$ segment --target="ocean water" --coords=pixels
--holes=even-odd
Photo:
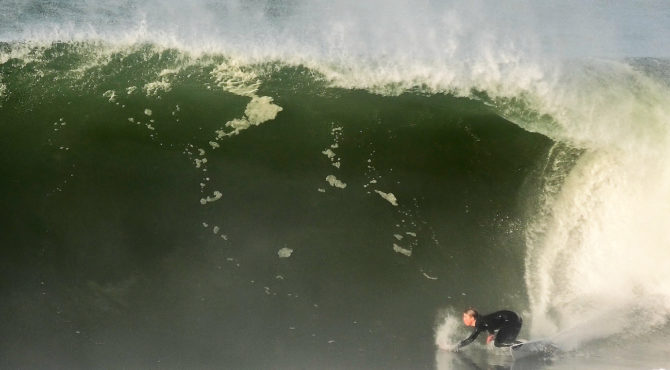
[[[122,1],[113,5],[99,1],[18,1],[0,0],[0,311],[0,367],[66,369],[112,368],[349,369],[573,369],[657,369],[670,367],[670,65],[670,5],[658,0],[616,5],[609,2],[545,2],[355,1]],[[460,311],[469,305],[486,312],[505,308],[517,311],[524,317],[521,339],[550,339],[564,350],[555,356],[514,362],[507,352],[485,346],[482,339],[457,353],[446,350],[470,333],[460,322]]]

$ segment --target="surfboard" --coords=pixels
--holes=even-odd
[[[547,340],[535,340],[513,345],[510,347],[510,351],[514,359],[517,360],[528,357],[535,356],[548,357],[560,350],[555,344]]]

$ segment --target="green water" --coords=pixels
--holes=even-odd
[[[10,58],[0,65],[5,92],[0,110],[0,188],[4,210],[1,221],[3,314],[2,366],[37,368],[163,368],[433,368],[435,359],[433,332],[440,310],[475,305],[485,312],[503,307],[520,311],[527,307],[524,279],[524,227],[538,169],[553,142],[508,123],[480,101],[415,91],[395,96],[331,87],[316,73],[305,68],[271,64],[252,67],[258,90],[246,96],[216,82],[215,68],[231,63],[222,56],[191,57],[176,51],[143,46],[113,51],[103,45],[74,43],[35,48],[22,58]],[[217,130],[231,131],[224,123],[244,116],[252,97],[269,97],[281,110],[273,118],[228,137],[217,138]],[[331,174],[347,185],[344,189],[332,186],[325,179]],[[289,259],[277,256],[282,247],[292,249]],[[150,83],[159,81],[170,87],[153,90]],[[398,205],[380,196],[393,193]]]

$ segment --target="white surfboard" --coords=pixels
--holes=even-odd
[[[509,348],[512,355],[512,357],[516,360],[523,358],[534,356],[548,357],[560,350],[555,344],[547,340],[535,340],[513,345]]]

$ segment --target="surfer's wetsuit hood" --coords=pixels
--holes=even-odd
[[[481,332],[486,331],[493,335],[497,329],[498,331],[495,341],[495,346],[500,347],[509,346],[513,344],[520,330],[522,323],[522,319],[514,312],[506,310],[502,310],[486,315],[475,314],[475,329],[469,337],[459,343],[458,349],[469,344],[476,339]]]

